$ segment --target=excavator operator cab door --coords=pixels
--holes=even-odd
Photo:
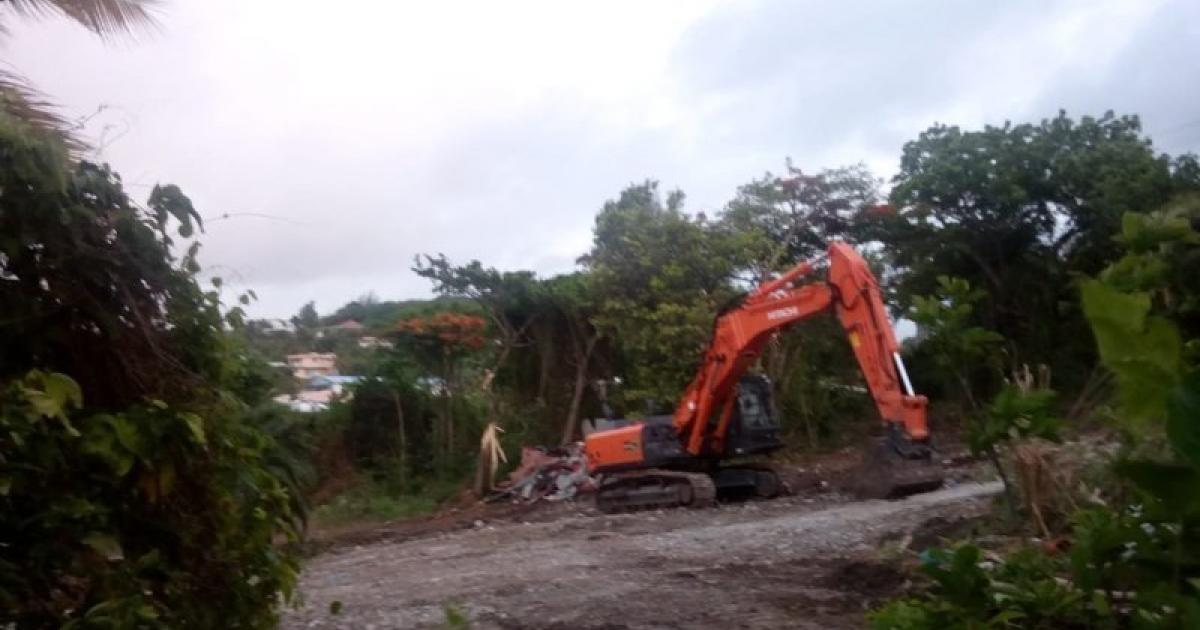
[[[732,414],[725,452],[726,456],[748,455],[773,451],[783,446],[780,436],[780,426],[773,402],[771,382],[764,375],[746,375],[739,381],[737,398]]]

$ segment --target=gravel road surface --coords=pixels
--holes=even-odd
[[[704,509],[613,515],[565,512],[562,518],[544,523],[475,523],[475,528],[407,540],[336,548],[310,560],[300,581],[305,606],[285,613],[282,628],[446,628],[448,617],[463,616],[473,629],[537,630],[863,628],[863,609],[904,588],[905,575],[878,558],[881,541],[903,539],[926,523],[979,516],[1002,487],[997,483],[968,483],[903,500],[853,502],[843,496],[793,498]]]

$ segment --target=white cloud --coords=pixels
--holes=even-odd
[[[689,208],[712,212],[731,196],[736,186],[791,157],[805,169],[864,161],[883,176],[895,170],[901,144],[934,121],[975,125],[1050,116],[1061,105],[1092,114],[1110,108],[1146,113],[1148,124],[1178,125],[1194,102],[1200,69],[1184,52],[1195,46],[1199,11],[1187,2],[1019,2],[982,5],[949,1],[815,4],[777,1],[465,2],[285,2],[281,0],[186,2],[165,4],[161,34],[109,47],[63,21],[18,25],[4,55],[76,116],[109,106],[89,127],[139,198],[156,182],[178,182],[206,216],[235,215],[209,224],[203,259],[225,278],[258,290],[256,313],[282,315],[313,298],[326,310],[371,289],[387,299],[425,295],[428,284],[408,271],[414,253],[441,251],[456,259],[549,273],[568,270],[589,244],[594,210],[628,183],[651,177],[689,192]],[[1198,148],[1184,128],[1172,150]],[[1174,58],[1169,70],[1152,67],[1168,54]]]

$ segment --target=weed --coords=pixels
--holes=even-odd
[[[391,490],[384,484],[369,479],[314,510],[313,519],[319,525],[335,525],[367,521],[387,521],[420,516],[432,512],[439,502],[437,497],[429,494],[404,494]]]
[[[469,630],[471,626],[465,613],[453,603],[447,603],[443,605],[443,610],[445,618],[445,628],[448,630]]]

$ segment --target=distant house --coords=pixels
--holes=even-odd
[[[327,376],[337,374],[335,353],[319,353],[311,352],[287,355],[287,364],[295,378],[304,380],[316,376]]]
[[[393,344],[391,341],[372,336],[363,336],[358,338],[358,347],[366,349],[392,348]]]
[[[326,410],[334,400],[348,400],[351,393],[347,390],[348,386],[361,382],[363,378],[359,376],[339,375],[317,375],[308,379],[301,390],[293,396],[285,395],[275,396],[275,401],[288,406],[291,410],[304,413],[310,413]]]
[[[365,331],[365,327],[360,322],[350,319],[338,323],[328,327],[328,331],[335,332],[346,333],[354,335],[360,335]]]
[[[362,381],[363,377],[359,376],[345,375],[319,375],[311,378],[306,382],[301,393],[308,392],[326,391],[331,392],[334,397],[341,396],[349,386],[356,384]]]
[[[285,394],[274,397],[275,402],[279,403],[286,406],[293,411],[304,413],[312,413],[327,410],[329,405],[329,399],[319,400],[320,397],[306,396],[298,395],[294,397]]]
[[[253,320],[248,324],[253,328],[266,335],[282,335],[295,333],[295,327],[292,323],[282,319],[263,319],[259,320]]]

